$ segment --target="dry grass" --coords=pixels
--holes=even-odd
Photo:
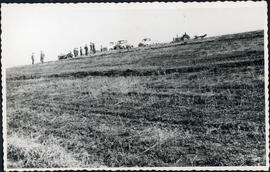
[[[29,138],[24,138],[19,136],[15,134],[9,137],[8,138],[8,159],[12,161],[8,163],[11,168],[19,168],[23,167],[30,168],[46,168],[69,167],[81,167],[85,165],[81,162],[75,159],[72,154],[66,152],[65,149],[54,143],[52,138],[48,137],[46,143],[40,144],[37,139]]]
[[[82,167],[105,166],[111,167],[126,166],[242,166],[265,165],[264,72],[263,63],[263,32],[253,32],[238,35],[193,42],[185,45],[171,44],[159,45],[142,49],[135,49],[129,52],[115,52],[110,54],[78,59],[10,69],[7,72],[7,109],[8,153],[9,167],[69,167],[78,166]]]

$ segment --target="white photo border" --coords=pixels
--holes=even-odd
[[[81,170],[96,171],[120,171],[118,170],[125,171],[131,170],[134,171],[144,171],[148,170],[163,171],[183,171],[181,170],[189,171],[193,170],[208,171],[218,171],[222,170],[235,171],[269,171],[269,92],[268,88],[269,84],[268,49],[268,36],[267,1],[260,1],[254,2],[250,1],[222,2],[217,2],[147,2],[139,3],[135,2],[125,3],[65,3],[45,3],[41,5],[48,6],[59,6],[59,7],[72,5],[79,6],[91,5],[96,7],[105,6],[109,8],[128,8],[145,8],[143,9],[152,8],[171,8],[175,5],[181,5],[181,8],[214,8],[222,6],[225,7],[232,7],[236,8],[241,7],[253,7],[256,5],[265,7],[265,11],[264,42],[264,60],[265,96],[265,122],[266,126],[265,130],[266,138],[266,166],[228,166],[206,167],[123,167],[115,168],[111,167],[107,168],[103,167],[99,168],[37,168],[7,168],[7,146],[6,109],[6,69],[5,65],[1,60],[2,68],[2,121],[3,143],[3,150],[4,170],[7,171],[64,171],[68,170],[77,171]],[[7,5],[12,5],[16,6],[25,5],[38,5],[34,3],[32,4],[23,3],[21,4],[12,3],[6,4],[1,4],[1,9]],[[3,43],[1,40],[2,58],[3,60]],[[1,39],[5,31],[2,27]],[[3,12],[1,17],[3,20]],[[114,7],[110,6],[115,5]]]

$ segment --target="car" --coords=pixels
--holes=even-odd
[[[114,48],[115,50],[120,49],[129,49],[133,47],[131,44],[129,44],[127,40],[121,40],[117,41],[117,42],[114,46]]]
[[[148,46],[152,44],[151,38],[146,38],[142,39],[142,40],[138,45],[139,47],[143,47]]]

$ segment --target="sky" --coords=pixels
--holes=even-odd
[[[212,36],[250,31],[264,29],[267,21],[266,16],[266,2],[231,2],[215,3],[210,3],[127,3],[109,4],[95,3],[63,4],[2,4],[1,8],[2,50],[2,64],[6,67],[10,67],[31,64],[31,54],[35,52],[35,61],[39,61],[41,51],[45,52],[45,61],[50,61],[57,60],[57,56],[63,53],[67,53],[75,48],[94,42],[99,49],[101,45],[108,46],[109,42],[125,39],[135,46],[144,38],[150,38],[155,42],[170,42],[176,34],[181,35],[185,32],[191,36],[205,34]]]

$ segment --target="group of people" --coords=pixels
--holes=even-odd
[[[95,44],[91,42],[90,43],[90,47],[87,46],[87,43],[84,47],[84,52],[83,54],[83,49],[81,46],[79,51],[78,48],[74,48],[73,51],[73,53],[75,57],[79,56],[80,53],[80,56],[87,55],[89,55],[91,53],[95,54],[96,52]],[[44,63],[44,61],[45,55],[43,51],[41,51],[40,54],[40,62],[43,63]],[[36,63],[35,62],[35,55],[33,52],[31,56],[32,64]],[[73,56],[71,52],[70,50],[71,57],[72,56]]]
[[[40,62],[43,63],[44,63],[44,61],[45,55],[43,51],[41,51],[40,56]],[[31,56],[32,64],[34,64],[35,60],[34,54],[33,52]]]
[[[95,54],[96,53],[95,44],[91,42],[90,43],[90,48],[88,49],[87,43],[84,47],[85,53],[85,55],[89,55],[91,53]],[[80,54],[82,57],[83,54],[81,46],[80,49]]]
[[[88,48],[87,43],[84,47],[84,52],[83,54],[83,49],[81,46],[79,51],[78,48],[74,48],[73,51],[74,56],[77,57],[80,53],[80,56],[87,55],[89,55],[91,53],[95,54],[96,52],[95,45],[94,43],[90,43],[90,45]]]

